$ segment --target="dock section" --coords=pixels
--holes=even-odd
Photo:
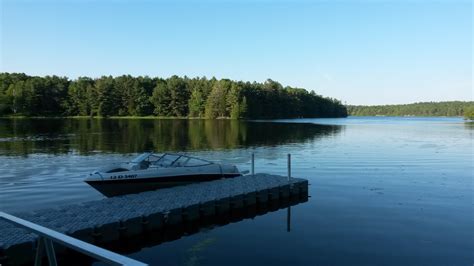
[[[21,218],[87,242],[99,245],[106,245],[125,238],[131,238],[151,232],[198,220],[221,216],[237,210],[243,210],[257,206],[264,206],[276,202],[283,203],[308,198],[308,181],[304,179],[279,176],[264,174],[251,175],[194,184],[109,198],[78,204],[61,206],[57,208],[40,210],[32,213],[20,213],[14,214]],[[37,236],[22,229],[0,220],[0,262],[5,265],[27,263],[34,258]],[[62,250],[57,248],[56,252],[60,254]]]

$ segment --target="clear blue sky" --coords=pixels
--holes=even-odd
[[[374,104],[407,103],[419,101],[472,100],[472,1],[420,1],[412,0],[390,1],[238,1],[73,1],[17,1],[1,0],[1,72],[24,72],[31,75],[58,75],[71,77],[131,74],[167,77],[172,75],[203,76],[249,81],[263,81],[270,78],[286,85],[311,89],[325,96],[335,97],[349,104]]]

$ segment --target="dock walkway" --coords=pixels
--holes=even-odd
[[[77,204],[69,205],[27,213],[16,213],[15,216],[71,236],[90,243],[106,243],[116,241],[123,237],[131,237],[139,235],[150,230],[158,230],[166,226],[170,226],[207,217],[214,217],[235,209],[240,209],[259,204],[266,204],[271,201],[302,197],[308,195],[308,180],[293,177],[289,182],[287,177],[265,174],[255,174],[188,185],[109,198]],[[33,256],[36,244],[37,236],[13,225],[5,221],[0,220],[0,262],[13,260],[19,263]]]

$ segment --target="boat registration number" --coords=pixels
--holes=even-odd
[[[110,179],[132,179],[137,177],[137,174],[132,174],[130,175],[118,175],[110,176]]]

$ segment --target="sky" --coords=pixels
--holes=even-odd
[[[408,103],[424,101],[473,100],[472,79],[472,44],[473,6],[471,1],[372,0],[358,1],[265,1],[106,1],[76,0],[48,1],[0,0],[1,17],[0,36],[0,72],[21,72],[31,75],[53,75],[66,76],[72,79],[82,76],[98,77],[104,75],[118,76],[124,74],[166,77],[174,75],[193,77],[201,76],[260,82],[270,79],[280,82],[283,86],[301,87],[325,96],[340,99],[343,103],[370,105]]]

